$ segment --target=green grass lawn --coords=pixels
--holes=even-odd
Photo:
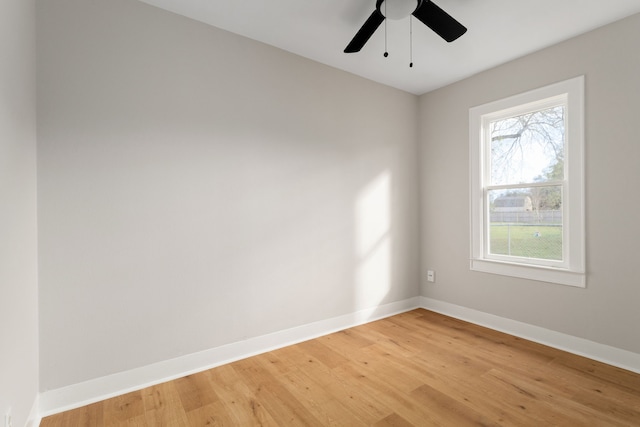
[[[496,224],[491,224],[490,235],[490,252],[493,254],[518,256],[522,257],[555,260],[562,260],[562,226],[536,225],[518,225]]]

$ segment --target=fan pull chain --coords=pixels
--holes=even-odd
[[[410,62],[409,67],[412,68],[413,66],[413,41],[412,22],[412,17],[410,14],[409,18],[410,26]]]
[[[387,19],[384,20],[384,27],[385,47],[385,51],[383,55],[385,58],[388,57],[387,35]],[[384,1],[384,8],[385,10],[384,13],[386,19],[387,13],[387,1]]]

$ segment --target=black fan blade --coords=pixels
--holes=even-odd
[[[452,42],[464,34],[468,29],[461,24],[430,0],[423,0],[419,7],[413,13],[414,16],[430,28],[437,34],[448,42]]]
[[[381,24],[385,18],[380,11],[376,9],[369,17],[345,49],[343,53],[350,53],[359,52],[376,30]]]

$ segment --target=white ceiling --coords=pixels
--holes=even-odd
[[[384,25],[380,27],[360,52],[353,54],[342,53],[345,47],[375,8],[375,0],[140,0],[147,3],[265,43],[351,73],[415,94],[421,94],[446,85],[508,61],[633,14],[640,13],[640,0],[433,0],[436,4],[468,28],[468,32],[455,42],[447,43],[420,22],[413,18],[413,68],[409,68],[409,18],[397,21],[387,20],[387,33],[389,57],[384,58]]]

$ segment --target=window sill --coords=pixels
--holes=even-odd
[[[585,273],[549,267],[535,266],[519,264],[490,260],[472,259],[470,263],[471,270],[520,278],[577,287],[586,288],[586,277]]]

